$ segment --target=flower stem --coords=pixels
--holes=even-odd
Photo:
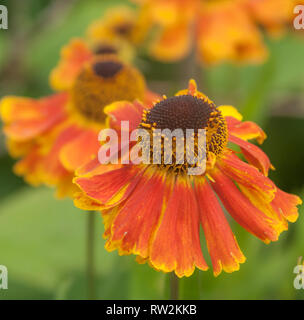
[[[173,271],[170,275],[170,299],[173,300],[178,300],[179,298],[179,280],[177,276],[176,276],[174,272]]]
[[[94,262],[95,264],[94,247],[94,242],[95,220],[95,212],[89,211],[87,214],[87,267],[87,296],[89,300],[94,300],[95,298],[95,269]]]

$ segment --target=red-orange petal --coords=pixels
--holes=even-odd
[[[215,170],[212,174],[213,181],[212,186],[220,198],[223,204],[232,217],[245,229],[266,243],[278,240],[279,235],[282,230],[280,224],[268,217],[262,212],[255,207],[253,205],[238,189],[230,179],[223,173],[219,170]]]
[[[163,175],[154,170],[147,170],[143,175],[135,189],[126,201],[120,206],[111,226],[111,235],[106,244],[106,249],[110,251],[118,248],[120,254],[134,254],[139,255],[143,258],[148,257],[150,240],[156,227],[157,227],[165,199],[166,184],[165,175]]]
[[[80,39],[73,39],[61,50],[61,59],[57,67],[51,72],[50,79],[50,83],[53,88],[60,91],[70,89],[74,81],[85,62],[89,61],[93,56],[93,54],[88,47],[84,41]]]
[[[257,191],[249,187],[245,187],[245,186],[239,183],[238,185],[241,191],[249,200],[254,206],[266,215],[272,219],[277,221],[278,225],[281,225],[281,230],[283,231],[288,229],[288,224],[285,218],[282,214],[282,213],[278,211],[273,209],[270,202],[265,200]]]
[[[80,188],[85,194],[97,202],[102,204],[106,207],[110,207],[114,206],[118,204],[127,198],[129,194],[133,191],[138,182],[139,182],[143,172],[143,168],[136,166],[130,165],[126,165],[122,167],[122,168],[106,172],[106,173],[94,176],[88,177],[80,177],[75,179],[74,181]]]
[[[99,175],[109,171],[115,170],[120,168],[124,165],[120,164],[112,164],[110,163],[106,165],[105,164],[101,164],[98,158],[98,157],[95,158],[89,161],[84,165],[79,167],[75,172],[75,175],[79,177],[86,177]]]
[[[260,148],[255,145],[251,143],[241,139],[235,136],[230,134],[229,137],[229,141],[238,145],[241,149],[245,157],[248,162],[256,167],[266,176],[268,175],[269,168],[274,169],[268,157]]]
[[[179,277],[191,275],[196,267],[202,270],[207,270],[208,268],[203,256],[200,244],[199,229],[199,216],[197,203],[194,191],[189,182],[183,179],[177,179],[177,180],[163,215],[160,221],[159,226],[151,243],[151,249],[149,262],[155,269],[167,272],[175,271],[176,275]]]
[[[275,197],[271,204],[274,210],[283,215],[287,220],[291,222],[295,222],[297,220],[298,216],[298,210],[297,206],[302,204],[302,200],[297,196],[292,194],[287,193],[278,188],[277,189],[277,193],[276,191]]]
[[[217,276],[221,273],[222,269],[226,272],[231,272],[239,270],[239,264],[245,262],[245,258],[238,245],[216,196],[206,180],[203,179],[195,185],[200,214],[200,218],[203,228],[209,253],[210,254],[213,267],[214,275]]]
[[[256,190],[260,194],[262,198],[269,202],[273,200],[276,187],[270,179],[266,177],[253,166],[248,164],[240,159],[232,153],[227,152],[223,158],[219,161],[218,161],[217,165],[228,177],[237,182],[249,188]]]
[[[57,124],[65,119],[66,115],[64,108],[67,100],[67,93],[57,94],[44,98],[37,99],[14,97],[5,97],[1,102],[1,116],[5,124],[4,131],[9,138],[20,141],[24,141],[32,139],[45,132]]]
[[[48,151],[43,160],[44,173],[44,177],[45,183],[53,185],[53,184],[57,184],[60,180],[64,179],[68,175],[70,175],[69,171],[65,169],[60,160],[60,153],[63,147],[71,142],[75,139],[82,133],[82,129],[76,126],[69,126],[61,131],[56,138],[52,145],[51,149]]]
[[[117,130],[120,134],[121,126],[121,121],[129,121],[129,127],[130,131],[135,130],[140,123],[142,118],[144,107],[141,103],[137,101],[133,102],[123,101],[118,101],[120,102],[115,102],[108,106],[104,108],[104,113],[109,116],[109,126]]]
[[[267,137],[265,133],[256,123],[249,121],[242,122],[235,119],[234,119],[233,123],[228,121],[227,122],[228,126],[228,130],[230,134],[244,140],[248,140],[255,139],[257,140],[259,144],[262,144],[266,138]]]

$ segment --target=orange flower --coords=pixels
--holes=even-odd
[[[15,167],[15,172],[25,177],[25,180],[34,185],[43,183],[56,186],[59,196],[71,195],[76,189],[72,183],[72,179],[75,169],[96,156],[99,147],[98,136],[99,131],[106,126],[107,115],[104,111],[105,107],[115,101],[123,100],[132,101],[137,98],[149,104],[154,95],[147,90],[144,78],[137,69],[122,62],[116,55],[102,54],[95,55],[81,39],[73,39],[62,51],[61,60],[56,68],[51,72],[50,81],[54,89],[61,91],[50,96],[38,99],[22,97],[5,97],[1,102],[0,108],[9,150],[13,157],[22,157]]]
[[[150,18],[157,31],[150,48],[150,54],[161,61],[177,61],[187,56],[191,51],[195,50],[199,59],[209,64],[213,64],[228,61],[246,63],[261,63],[267,58],[267,50],[264,44],[262,35],[259,29],[260,24],[273,33],[283,28],[291,20],[294,0],[217,0],[213,1],[205,0],[136,0],[143,6],[143,10],[150,13]]]
[[[92,23],[89,27],[87,33],[89,39],[93,42],[97,42],[101,40],[107,39],[116,41],[120,41],[120,43],[128,43],[133,45],[137,45],[143,41],[150,27],[151,23],[148,14],[143,6],[143,10],[137,11],[125,6],[119,6],[114,8],[109,9],[102,18]]]
[[[255,19],[259,23],[269,31],[272,35],[276,36],[280,35],[287,25],[292,19],[294,17],[293,10],[297,2],[301,2],[298,0],[247,0],[248,8]]]
[[[86,210],[101,210],[105,227],[106,249],[110,251],[117,249],[120,255],[135,254],[139,263],[148,262],[153,268],[166,272],[174,271],[179,277],[191,275],[196,267],[202,270],[209,269],[202,253],[200,239],[200,224],[203,229],[215,276],[219,275],[221,271],[232,272],[238,270],[241,263],[245,262],[245,258],[230,227],[220,203],[224,206],[234,220],[251,233],[266,243],[278,240],[280,233],[288,228],[288,221],[295,222],[298,216],[297,206],[302,202],[297,196],[283,192],[267,177],[269,169],[273,168],[267,156],[260,148],[247,140],[255,139],[261,144],[267,136],[258,125],[249,121],[242,122],[242,117],[233,106],[217,106],[203,94],[197,91],[195,82],[191,80],[188,89],[178,92],[176,96],[158,101],[151,109],[145,109],[140,103],[113,103],[107,111],[111,117],[111,128],[118,128],[121,120],[130,120],[130,131],[138,127],[145,128],[152,136],[156,129],[195,129],[202,128],[206,130],[206,146],[207,162],[205,174],[188,176],[187,171],[190,165],[177,163],[177,153],[172,149],[173,163],[167,164],[164,160],[164,147],[160,164],[117,164],[101,165],[96,158],[78,170],[75,182],[81,190],[75,196],[75,205]],[[153,157],[155,150],[152,143],[149,155]],[[230,144],[240,147],[238,152],[231,149]],[[238,155],[247,160],[241,160]]]

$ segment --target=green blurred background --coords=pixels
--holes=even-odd
[[[34,189],[28,186],[11,172],[13,162],[5,151],[4,138],[1,134],[0,159],[0,264],[8,267],[8,290],[0,290],[0,299],[82,299],[87,298],[85,268],[86,246],[86,214],[75,208],[70,200],[54,200],[54,191],[42,187]],[[267,40],[271,55],[269,60],[262,66],[235,66],[228,64],[196,72],[200,88],[218,104],[231,104],[237,106],[247,119],[257,121],[265,130],[269,137],[262,147],[268,154],[277,170],[269,175],[285,191],[296,193],[303,198],[304,192],[304,71],[304,31],[296,33],[291,32],[279,41]],[[106,8],[127,1],[103,0],[52,0],[0,0],[1,4],[7,5],[9,13],[9,30],[0,30],[0,96],[9,94],[39,97],[51,92],[48,83],[48,74],[58,61],[60,48],[73,36],[83,35],[88,24],[101,16]],[[187,299],[304,299],[304,290],[295,290],[293,286],[294,275],[293,270],[300,256],[304,256],[304,218],[302,213],[299,219],[276,243],[265,245],[231,222],[247,261],[238,272],[231,274],[222,273],[218,278],[214,278],[211,270],[206,272],[196,271],[192,277],[180,280],[180,298]],[[119,257],[117,252],[108,253],[104,248],[102,219],[96,214],[97,226],[95,232],[96,249],[97,295],[98,299],[167,299],[169,295],[169,275],[157,272],[145,265],[138,265],[133,257]],[[151,87],[160,93],[169,95],[186,86],[188,74],[183,63],[163,65],[152,61],[143,55],[134,62],[143,70]],[[177,77],[182,80],[173,83]]]

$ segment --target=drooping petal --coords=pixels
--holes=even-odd
[[[277,221],[279,225],[280,223],[283,231],[288,229],[288,224],[286,220],[282,214],[278,211],[274,210],[270,202],[265,200],[257,191],[251,188],[245,186],[241,184],[238,184],[239,187],[241,191],[249,200],[253,205],[266,215],[272,219]]]
[[[140,180],[143,173],[144,169],[138,166],[128,165],[122,166],[122,168],[106,172],[103,174],[98,175],[89,177],[80,177],[75,179],[74,181],[84,193],[95,201],[102,204],[106,207],[112,207],[118,204],[127,198],[129,194],[133,191],[135,187]]]
[[[227,152],[217,164],[218,166],[229,178],[249,188],[251,188],[257,191],[265,201],[269,202],[273,199],[276,188],[272,181],[266,177],[253,166],[248,164],[240,159],[232,153]]]
[[[277,193],[276,191],[275,197],[271,204],[271,205],[275,211],[283,215],[287,220],[291,222],[295,222],[297,220],[298,216],[298,210],[297,206],[302,204],[302,200],[297,196],[292,194],[287,193],[278,188],[277,189]]]
[[[10,138],[19,141],[26,141],[35,138],[48,130],[52,127],[65,119],[66,115],[64,108],[67,100],[67,94],[57,94],[44,98],[35,100],[30,98],[10,97],[5,97],[1,102],[0,108],[1,112],[1,116],[5,124],[4,129],[5,134]]]
[[[195,186],[197,196],[197,200],[199,205],[200,217],[207,243],[208,250],[211,257],[213,267],[214,275],[217,276],[221,273],[222,269],[226,272],[231,272],[239,270],[239,264],[245,262],[245,258],[238,245],[220,205],[212,189],[204,178],[199,182]]]
[[[120,254],[134,254],[139,255],[144,258],[148,257],[149,253],[149,246],[153,233],[157,227],[162,210],[166,202],[166,189],[171,188],[165,180],[166,176],[152,169],[153,170],[148,170],[144,173],[135,189],[129,197],[120,207],[116,213],[116,216],[113,220],[111,226],[111,235],[106,244],[106,249],[110,251],[118,248]],[[103,217],[107,216],[103,213]]]
[[[213,181],[212,186],[220,198],[223,204],[232,217],[245,229],[266,243],[278,240],[278,236],[282,231],[282,225],[276,221],[268,217],[262,212],[255,207],[253,205],[238,189],[232,181],[219,170],[215,170],[212,174]]]
[[[256,167],[266,176],[268,175],[269,168],[270,169],[274,169],[268,157],[260,148],[253,144],[249,142],[243,140],[233,135],[229,135],[229,136],[228,140],[233,143],[241,147],[242,152],[248,162]]]
[[[159,226],[151,243],[151,249],[149,262],[155,269],[167,272],[175,271],[176,275],[179,277],[191,275],[196,267],[202,270],[207,270],[208,268],[203,256],[200,244],[199,231],[199,216],[197,204],[195,197],[194,191],[189,182],[185,179],[177,179],[177,180],[166,208],[160,220]]]
[[[97,202],[85,195],[85,193],[78,191],[79,192],[75,192],[73,196],[74,204],[77,208],[81,208],[80,209],[89,211],[91,210],[93,211],[98,210],[102,210],[103,208],[103,206],[99,203]]]
[[[74,39],[62,49],[61,54],[61,59],[57,67],[51,72],[50,79],[50,83],[53,88],[60,91],[70,89],[74,81],[84,64],[92,58],[93,54],[88,47],[84,41],[80,39]]]
[[[244,122],[239,122],[229,126],[229,122],[227,122],[228,124],[228,130],[230,134],[244,140],[248,140],[255,139],[257,140],[259,144],[262,144],[266,138],[267,137],[265,133],[256,123],[250,121],[246,121]]]

